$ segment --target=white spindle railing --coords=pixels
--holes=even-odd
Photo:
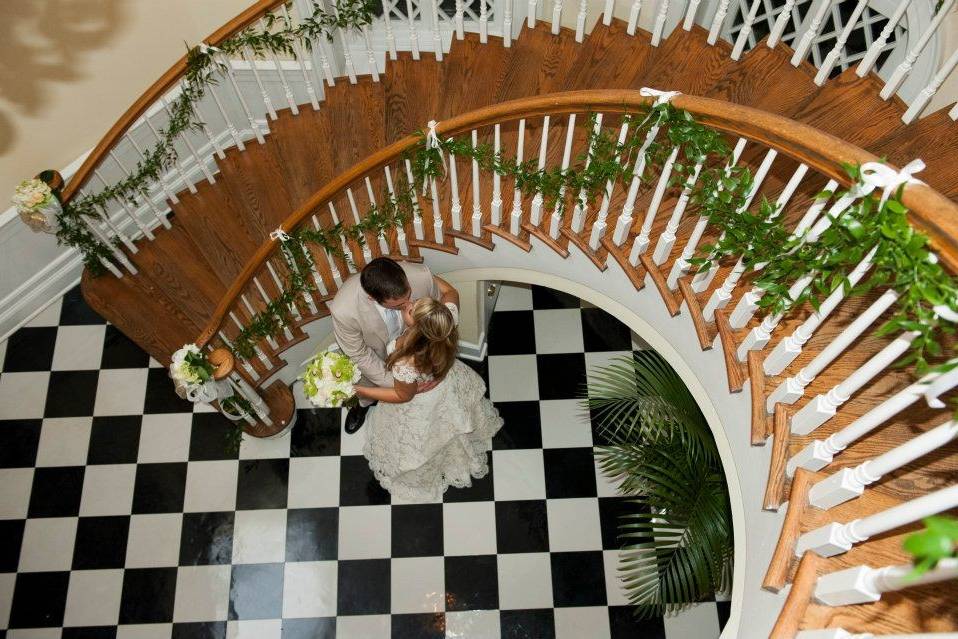
[[[597,217],[590,231],[589,245],[592,250],[597,250],[600,242],[606,233],[608,212],[611,202],[612,194],[614,187],[613,181],[609,180],[603,193],[603,197]],[[614,160],[618,163],[620,159],[620,151],[626,140],[630,124],[629,118],[624,118],[620,130],[619,136],[617,142],[617,151]]]
[[[415,14],[412,3],[412,0],[405,0],[406,13],[407,19],[410,42],[411,53],[414,60],[420,60],[420,51],[418,33],[416,26]]]
[[[543,125],[540,137],[540,141],[537,170],[541,172],[545,167],[548,145],[550,118],[549,114],[543,117]],[[533,198],[530,209],[530,224],[535,227],[539,226],[542,218],[543,196],[542,192],[536,192]]]
[[[627,33],[630,35],[635,35],[641,10],[642,2],[641,0],[633,0],[630,9],[629,19],[627,25]]]
[[[400,224],[396,226],[396,238],[400,253],[404,255],[408,253],[408,249],[407,238],[404,226]],[[384,173],[388,191],[391,197],[396,197],[391,170],[389,166],[384,166]],[[455,202],[458,203],[458,182],[456,178],[454,162],[451,171],[452,180],[455,187]],[[457,215],[461,219],[461,206]],[[460,230],[461,226],[455,226],[456,230]],[[453,225],[457,224],[454,220]]]
[[[245,145],[232,119],[229,115],[222,101],[222,99],[216,86],[212,84],[209,88],[209,92],[216,106],[235,145],[239,151],[245,151]]]
[[[615,0],[605,0],[605,2],[602,17],[602,21],[605,26],[611,25],[612,19],[614,15],[615,4]],[[696,3],[696,0],[692,1]]]
[[[433,49],[436,61],[442,61],[444,53],[441,33],[440,28],[440,18],[437,0],[430,0],[432,17]],[[480,22],[480,34],[484,34],[488,17],[481,17]],[[481,7],[485,10],[486,4],[486,0],[480,0]]]
[[[573,208],[573,213],[569,228],[575,233],[580,233],[584,227],[585,219],[588,210],[587,193],[583,187],[577,196]],[[600,113],[595,115],[595,122],[587,152],[584,170],[588,171],[594,152],[594,148],[596,137],[600,132],[602,124],[603,114]]]
[[[786,0],[785,4],[782,9],[772,28],[766,41],[767,46],[771,48],[775,47],[781,38],[789,22],[792,18],[793,11],[797,0]]]
[[[564,202],[565,192],[565,184],[563,183],[559,191],[550,222],[549,236],[553,239],[558,239],[560,234],[562,214],[562,207]],[[562,160],[561,171],[566,171],[570,165],[575,131],[576,114],[574,113],[568,115],[566,137]]]
[[[710,26],[709,35],[707,41],[709,45],[714,45],[717,41],[723,26],[728,12],[729,0],[720,0]]]
[[[682,26],[685,31],[690,31],[695,21],[696,14],[701,1],[702,0],[690,0],[686,11]]]
[[[270,119],[277,120],[277,114],[270,96],[264,85],[257,66],[255,54],[247,47],[243,47],[240,52],[242,60],[248,64],[260,93],[263,102]]]
[[[904,60],[897,66],[880,93],[880,97],[886,100],[896,93],[910,72],[921,54],[941,25],[945,17],[954,5],[956,0],[946,0],[938,11],[915,45],[907,54]]]
[[[833,47],[826,56],[814,80],[818,86],[822,86],[829,77],[843,51],[849,37],[856,26],[861,15],[868,4],[869,0],[859,0],[838,37]]]
[[[129,219],[134,223],[146,239],[153,241],[155,237],[147,225],[145,225],[140,221],[135,212],[128,207],[126,202],[121,198],[116,201]],[[102,176],[98,170],[94,170],[94,175],[104,188],[108,188],[108,183]]]
[[[196,149],[190,140],[188,132],[184,132],[181,137],[197,166],[199,167],[210,184],[215,184],[216,180],[203,158],[201,158]],[[167,114],[168,118],[172,119],[173,115],[168,103],[164,97],[160,97],[160,101],[164,109]]]
[[[462,230],[463,226],[462,213],[462,206],[460,196],[460,187],[459,185],[457,159],[451,152],[448,157],[449,165],[449,175],[450,197],[451,204],[450,209],[451,222],[454,230],[458,232]]]
[[[910,123],[919,116],[945,81],[958,65],[958,47],[940,69],[936,73],[928,85],[923,88],[912,102],[909,107],[903,115],[902,119],[906,124]]]
[[[474,155],[472,161],[472,183],[471,187],[473,204],[472,223],[472,235],[478,237],[482,235],[481,225],[482,219],[481,199],[480,190],[480,174],[478,161]],[[478,132],[474,129],[471,133],[471,141],[474,151],[478,146]]]
[[[504,48],[511,48],[512,39],[513,17],[513,7],[512,9],[513,0],[505,0],[502,13],[502,29],[501,27]]]
[[[925,585],[958,578],[958,559],[947,558],[939,561],[935,567],[918,576],[913,575],[914,568],[912,564],[877,568],[866,566],[857,566],[818,577],[813,596],[817,603],[830,606],[841,606],[868,603],[879,601],[884,593]]]
[[[912,0],[899,0],[898,5],[878,37],[868,49],[856,70],[857,77],[865,77],[873,68],[878,58],[885,49],[892,34],[904,15],[911,1]]]
[[[582,42],[584,38],[588,7],[588,0],[580,0],[577,13],[575,38],[576,42]]]
[[[691,190],[697,181],[704,164],[700,162],[694,166],[692,174],[688,177],[684,185],[678,201],[664,230],[657,241],[652,260],[657,266],[663,264],[668,258],[676,240],[676,234],[683,215],[691,196]]]
[[[654,23],[651,42],[652,46],[657,46],[660,44],[664,31],[668,15],[670,0],[659,0],[659,9]]]
[[[510,233],[515,236],[519,236],[522,217],[522,192],[518,185],[514,187],[512,207],[510,218]],[[516,156],[516,164],[521,166],[524,158],[525,118],[519,120],[518,126]]]
[[[748,42],[749,37],[759,9],[762,5],[763,0],[753,0],[749,10],[746,16],[732,50],[731,57],[734,60],[739,60]]]
[[[870,538],[896,529],[947,510],[958,507],[958,485],[953,485],[900,504],[866,517],[843,524],[833,522],[801,535],[796,542],[795,555],[799,557],[806,552],[813,552],[825,558],[846,552],[854,545],[866,541]]]
[[[560,31],[561,25],[562,0],[553,0],[551,24],[551,31],[554,35],[558,35]]]
[[[650,233],[655,217],[662,202],[666,189],[669,185],[672,171],[680,150],[680,146],[675,146],[663,166],[654,192],[638,235],[634,238],[629,258],[630,262],[633,266],[637,264],[640,256],[646,252],[650,243]]]
[[[908,464],[946,445],[958,436],[958,424],[954,420],[950,420],[877,457],[866,461],[853,468],[844,468],[813,485],[809,492],[808,499],[810,504],[819,509],[828,509],[862,495],[866,487],[880,480],[883,476]]]
[[[818,35],[823,23],[824,19],[830,9],[833,0],[823,0],[812,20],[808,28],[802,36],[797,46],[793,43],[794,52],[790,62],[793,66],[797,66],[805,59],[814,40]]]

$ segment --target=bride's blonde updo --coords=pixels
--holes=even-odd
[[[396,361],[411,360],[416,370],[423,374],[431,375],[435,379],[440,379],[446,375],[455,362],[459,339],[457,327],[452,312],[440,301],[430,298],[420,298],[413,303],[411,314],[413,323],[402,337],[397,348],[386,360],[387,367],[391,367]]]

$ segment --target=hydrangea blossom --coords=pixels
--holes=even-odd
[[[308,362],[304,371],[300,378],[304,383],[304,391],[306,396],[314,406],[326,408],[334,408],[342,406],[355,395],[354,385],[361,378],[361,374],[357,366],[346,356],[338,352],[324,351],[319,353]]]

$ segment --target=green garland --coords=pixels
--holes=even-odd
[[[295,26],[286,18],[269,13],[265,17],[265,28],[261,30],[250,27],[220,43],[216,49],[204,46],[194,46],[188,50],[182,92],[170,105],[170,117],[167,127],[159,132],[161,138],[134,167],[129,176],[97,193],[75,198],[62,206],[57,234],[59,243],[78,248],[86,266],[94,276],[104,271],[102,260],[110,260],[115,239],[105,243],[91,232],[84,222],[84,218],[93,219],[106,215],[109,202],[115,200],[137,206],[136,197],[149,198],[148,190],[179,159],[174,143],[185,132],[201,129],[202,125],[196,106],[209,87],[217,83],[217,75],[225,69],[227,63],[215,57],[219,52],[228,57],[248,50],[258,57],[271,53],[296,56],[297,43],[309,51],[315,38],[324,37],[331,40],[335,30],[363,27],[372,23],[374,6],[373,0],[333,0],[334,11],[326,12],[314,0],[311,14]]]

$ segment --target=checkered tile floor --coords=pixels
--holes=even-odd
[[[551,290],[505,286],[491,324],[488,361],[476,365],[507,424],[495,439],[490,475],[466,490],[449,489],[441,504],[396,503],[376,484],[361,453],[364,434],[343,435],[340,412],[302,409],[292,435],[276,440],[245,439],[238,456],[225,455],[222,417],[176,398],[165,370],[85,306],[75,289],[0,346],[0,638],[191,638],[248,637],[252,639],[483,637],[576,638],[626,637],[715,638],[727,615],[727,602],[706,602],[675,618],[634,621],[616,577],[615,523],[623,503],[595,466],[591,449],[598,441],[576,401],[587,368],[638,348],[627,328],[605,313]]]

